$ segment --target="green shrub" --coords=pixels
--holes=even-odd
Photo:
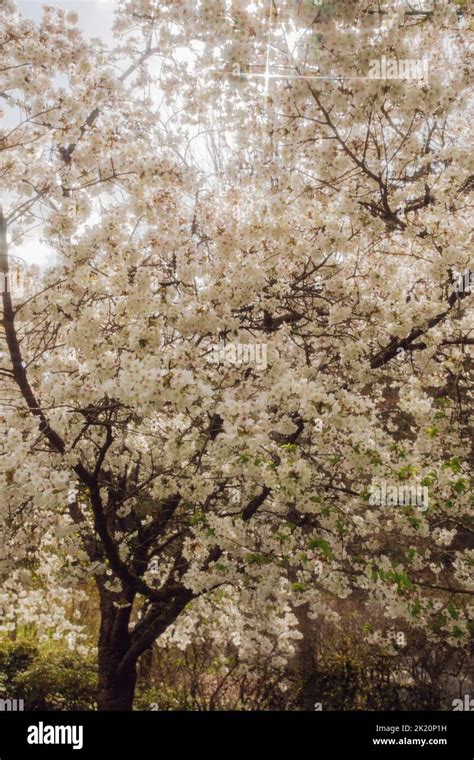
[[[19,694],[23,697],[29,710],[91,710],[95,709],[97,690],[97,681],[96,664],[93,658],[89,657],[85,658],[75,653],[49,645],[48,647],[41,650],[39,657],[34,660],[27,669],[20,673],[15,679],[15,685]]]
[[[23,640],[18,641],[4,640],[0,642],[0,683],[2,694],[9,696],[15,697],[12,691],[16,676],[27,669],[39,655],[38,647],[35,643]]]
[[[0,645],[0,682],[2,696],[23,699],[27,710],[92,710],[96,709],[97,687],[97,667],[95,659],[91,656],[83,656],[71,651],[62,643],[50,642],[46,645],[39,645],[29,641],[2,641]]]

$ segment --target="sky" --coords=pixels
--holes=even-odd
[[[111,36],[111,28],[113,20],[113,11],[116,4],[116,0],[47,0],[15,0],[20,12],[27,17],[35,20],[40,18],[42,14],[42,6],[46,4],[55,7],[59,7],[68,10],[74,9],[79,15],[79,26],[88,37],[100,36],[106,39]]]
[[[16,0],[17,7],[24,16],[37,21],[42,15],[42,6],[47,5],[58,7],[68,10],[74,9],[79,14],[79,21],[78,25],[88,37],[100,37],[106,40],[111,38],[111,32],[113,20],[113,11],[117,0],[48,0]],[[41,231],[37,230],[24,238],[23,243],[15,249],[14,254],[18,256],[28,264],[36,264],[42,267],[46,267],[54,262],[54,254],[52,248],[41,241]]]

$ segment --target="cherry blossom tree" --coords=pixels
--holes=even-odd
[[[298,607],[311,617],[335,617],[332,600],[355,595],[401,625],[423,628],[430,643],[441,637],[460,648],[468,641],[473,558],[468,476],[473,457],[469,412],[473,338],[470,288],[457,286],[470,265],[473,165],[466,152],[473,120],[467,68],[469,16],[463,3],[434,1],[430,10],[418,11],[398,0],[385,11],[376,3],[243,2],[212,0],[190,3],[135,0],[118,4],[113,45],[81,36],[75,13],[47,8],[38,24],[21,16],[10,1],[2,3],[2,97],[6,120],[1,141],[3,206],[1,218],[2,333],[2,574],[12,577],[22,556],[59,525],[58,541],[74,542],[83,572],[94,575],[100,597],[99,709],[131,709],[139,659],[160,636],[191,636],[194,619],[226,615],[244,649],[290,655],[298,637]],[[55,257],[27,298],[18,298],[9,277],[10,262],[35,227]],[[429,503],[373,504],[370,487],[381,483],[429,489]],[[428,81],[390,76],[374,79],[372,60],[429,60]]]

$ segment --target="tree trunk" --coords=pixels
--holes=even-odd
[[[137,663],[139,658],[152,647],[153,643],[177,618],[193,597],[193,593],[188,589],[182,588],[164,605],[151,604],[147,612],[131,633],[129,627],[132,606],[136,593],[125,588],[120,595],[120,599],[129,603],[127,607],[116,607],[117,595],[107,590],[102,583],[99,583],[100,608],[101,620],[98,651],[99,657],[99,675],[98,704],[99,710],[132,710],[137,677]]]
[[[133,702],[137,677],[135,661],[125,669],[120,668],[121,661],[130,645],[129,623],[131,607],[123,608],[114,607],[113,601],[117,596],[101,588],[100,592],[101,602],[101,620],[98,650],[98,676],[99,680],[98,697],[98,709],[106,711],[129,711],[133,709]]]

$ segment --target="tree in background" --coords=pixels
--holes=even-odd
[[[467,647],[472,578],[472,527],[467,476],[472,458],[469,415],[472,334],[469,289],[457,287],[459,275],[469,269],[473,176],[466,150],[473,117],[467,77],[468,14],[460,3],[443,3],[418,13],[395,1],[387,12],[375,4],[241,3],[212,0],[189,4],[143,1],[119,3],[113,46],[82,38],[75,13],[48,9],[38,24],[21,17],[10,2],[2,4],[2,86],[7,123],[2,135],[3,212],[1,217],[2,327],[2,572],[6,578],[45,533],[57,526],[67,532],[82,572],[94,575],[100,597],[99,709],[132,708],[138,660],[162,635],[189,629],[194,617],[226,614],[244,648],[289,655],[299,634],[297,614],[334,619],[333,601],[351,596],[404,627],[424,630],[428,643],[444,639],[454,647]],[[9,263],[29,229],[37,225],[56,257],[31,297],[18,300],[9,284]],[[374,504],[369,487],[380,484],[429,490],[429,504]],[[400,61],[424,61],[429,55],[429,79],[400,78]],[[376,79],[369,74],[384,55],[396,76]]]

